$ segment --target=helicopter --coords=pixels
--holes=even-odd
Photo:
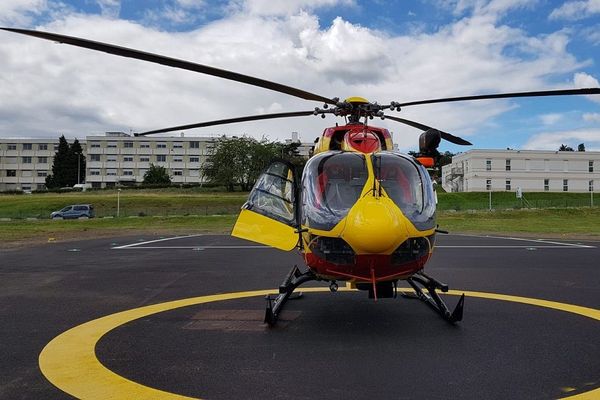
[[[285,277],[276,295],[268,296],[264,322],[274,326],[287,300],[302,295],[296,289],[308,281],[325,281],[332,292],[338,291],[338,281],[367,292],[372,299],[402,297],[418,299],[428,305],[446,321],[453,324],[462,320],[465,297],[463,293],[452,312],[437,292],[448,292],[448,286],[425,273],[424,268],[434,252],[436,233],[448,233],[439,229],[435,220],[437,199],[433,181],[428,170],[436,164],[440,155],[437,149],[442,140],[461,145],[472,145],[464,139],[421,123],[388,114],[406,107],[438,103],[509,98],[600,94],[600,88],[587,88],[488,94],[380,104],[361,97],[331,98],[267,80],[205,65],[97,41],[54,33],[26,29],[0,28],[2,30],[209,75],[258,87],[323,104],[310,110],[253,115],[176,126],[133,134],[139,136],[228,124],[280,118],[332,115],[346,119],[344,124],[326,128],[315,142],[312,154],[300,177],[292,163],[281,160],[274,161],[257,180],[234,225],[231,235],[286,251],[298,249],[306,266],[304,272],[295,265]],[[395,151],[390,131],[368,124],[375,118],[388,119],[421,130],[418,155],[412,156]],[[414,292],[398,291],[398,281],[406,281]]]

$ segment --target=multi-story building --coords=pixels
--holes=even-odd
[[[174,184],[198,184],[205,181],[202,171],[208,157],[213,151],[215,144],[222,136],[186,137],[182,135],[177,137],[135,137],[122,132],[108,132],[104,135],[90,136],[80,141],[86,161],[85,171],[81,170],[81,181],[93,188],[103,188],[124,185],[142,184],[144,175],[152,164],[166,168]],[[45,179],[51,172],[55,153],[58,146],[58,139],[0,139],[0,191],[17,190],[30,191],[45,190]],[[299,150],[301,155],[307,155],[312,144],[301,143]],[[286,143],[299,142],[297,133],[293,132],[291,141],[286,139]]]
[[[45,180],[47,175],[51,174],[54,155],[58,146],[58,139],[0,139],[0,191],[21,190],[26,191],[45,190]],[[82,148],[85,153],[85,143],[81,143]]]
[[[449,192],[514,191],[541,192],[545,191],[554,192],[588,192],[600,189],[600,152],[590,151],[580,152],[558,151],[512,150],[470,150],[453,157],[452,163],[442,167],[442,187]]]
[[[166,168],[174,184],[198,183],[203,182],[202,169],[208,155],[212,153],[217,137],[141,137],[135,137],[119,132],[109,132],[104,136],[87,136],[86,181],[92,188],[101,188],[119,185],[131,185],[142,182],[144,175],[149,169],[151,164]]]

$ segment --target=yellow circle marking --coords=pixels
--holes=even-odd
[[[46,345],[39,357],[39,365],[42,372],[49,381],[64,392],[81,399],[133,399],[150,398],[156,400],[189,399],[193,398],[156,389],[131,381],[107,369],[95,356],[95,345],[105,334],[118,327],[134,320],[154,314],[192,305],[271,294],[274,290],[258,290],[197,297],[162,303],[124,311],[96,319],[75,327],[59,335]],[[464,296],[521,303],[568,312],[600,321],[600,310],[562,303],[538,299],[482,292],[466,292],[454,290],[446,293],[452,295],[460,295],[464,292]],[[600,388],[567,398],[575,400],[590,400],[600,398]],[[330,290],[324,287],[302,288],[302,292],[321,292]],[[340,292],[354,289],[340,288]]]

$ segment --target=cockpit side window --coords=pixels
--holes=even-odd
[[[403,155],[391,152],[383,152],[373,155],[374,172],[385,192],[401,210],[406,217],[420,230],[432,229],[435,224],[435,199],[433,192],[431,180],[426,170],[414,161]]]
[[[302,182],[303,194],[303,207],[302,224],[315,229],[330,230],[345,217],[348,211],[358,199],[367,180],[368,174],[364,155],[352,152],[336,152],[323,153],[315,157],[308,162],[304,170]]]

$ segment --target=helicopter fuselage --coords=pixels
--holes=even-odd
[[[234,235],[286,250],[299,247],[307,266],[323,280],[377,283],[404,279],[423,269],[433,250],[435,235],[435,212],[436,202],[431,179],[426,169],[414,157],[394,151],[390,133],[385,129],[356,124],[326,128],[323,134],[316,143],[314,154],[305,166],[301,179],[297,183],[292,167],[280,162],[269,167],[254,187],[233,231]],[[290,229],[282,229],[281,224],[287,225]]]

